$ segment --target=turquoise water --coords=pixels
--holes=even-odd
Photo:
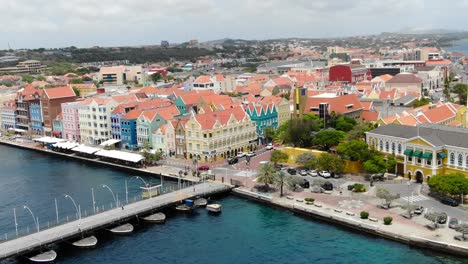
[[[129,236],[112,236],[104,231],[96,234],[99,240],[98,248],[90,250],[78,250],[64,243],[55,248],[58,254],[57,263],[175,263],[188,264],[221,263],[355,263],[465,263],[462,259],[411,248],[401,244],[356,233],[336,226],[295,215],[288,211],[271,208],[232,196],[217,199],[223,206],[223,212],[219,216],[209,215],[203,208],[190,215],[183,215],[168,210],[168,219],[165,225],[153,225],[135,222],[136,232]],[[52,205],[50,199],[64,193],[73,193],[80,204],[90,203],[88,188],[104,183],[109,185],[121,196],[123,192],[123,180],[130,175],[122,172],[46,156],[37,153],[0,146],[0,161],[2,165],[0,172],[0,183],[2,187],[0,194],[0,234],[14,227],[11,213],[12,207],[27,202],[34,211],[43,219],[54,218],[54,210],[45,210]],[[112,200],[106,192],[99,192],[98,202],[105,204]],[[20,225],[27,225],[28,215],[21,211]],[[72,206],[61,200],[61,212]],[[20,262],[24,260],[20,258],[6,261],[10,263]]]
[[[466,55],[468,55],[468,39],[464,39],[457,41],[453,43],[453,46],[445,48],[449,51],[452,52],[462,52]]]

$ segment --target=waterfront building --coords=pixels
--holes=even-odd
[[[17,93],[16,102],[17,109],[16,110],[16,125],[18,129],[22,129],[28,131],[30,128],[31,123],[30,108],[30,104],[33,103],[40,104],[40,91],[31,85],[26,85],[22,90]]]
[[[266,103],[259,102],[253,103],[248,104],[245,108],[247,113],[252,121],[256,123],[256,130],[259,142],[260,144],[264,139],[264,134],[265,128],[270,127],[276,129],[278,128],[278,114],[277,107],[272,103]]]
[[[34,101],[29,104],[30,119],[31,125],[31,131],[36,134],[41,136],[44,132],[42,110],[40,102]]]
[[[170,157],[174,156],[176,147],[175,138],[175,126],[177,125],[177,121],[171,120],[154,131],[153,136],[153,145],[154,149],[160,151],[166,155]]]
[[[80,130],[79,117],[79,109],[82,103],[78,101],[79,102],[73,102],[65,103],[61,104],[62,112],[62,118],[63,138],[71,142],[81,142]]]
[[[175,128],[175,146],[176,150],[175,154],[176,158],[187,158],[187,142],[186,131],[185,126],[189,119],[187,118],[183,118],[181,119],[177,119],[173,124]]]
[[[111,131],[111,114],[117,105],[118,103],[111,98],[91,98],[81,102],[79,110],[78,110],[80,126],[80,131],[81,143],[93,145],[97,145],[112,138]]]
[[[366,132],[366,140],[370,147],[388,155],[393,154],[397,157],[397,172],[420,183],[427,182],[429,178],[435,175],[454,173],[461,173],[468,177],[468,135],[468,129],[437,125],[424,124],[416,127],[412,126],[405,126],[393,124],[383,125],[369,132]]]
[[[190,118],[185,125],[186,139],[187,158],[200,160],[207,162],[225,159],[230,156],[233,156],[242,151],[253,151],[257,145],[257,140],[256,125],[242,107],[229,108],[224,110],[220,110],[196,115],[193,111]]]
[[[4,102],[1,108],[1,122],[2,129],[6,131],[7,130],[15,129],[16,127],[16,105],[14,100],[9,100],[11,101]]]
[[[172,119],[179,114],[178,109],[174,106],[170,107],[150,110],[144,110],[140,115],[137,120],[137,141],[139,147],[143,147],[147,145],[152,148],[153,141],[152,137],[155,130]]]
[[[121,135],[120,137],[122,141],[122,147],[126,149],[130,149],[133,150],[138,148],[137,133],[137,119],[139,118],[143,111],[139,109],[134,109],[125,114],[120,120],[120,127]]]
[[[62,113],[53,120],[53,128],[52,135],[55,137],[60,138],[64,138],[63,121]]]
[[[61,103],[71,102],[75,101],[77,97],[75,93],[72,88],[68,86],[63,87],[51,88],[41,90],[42,92],[40,99],[40,104],[42,111],[42,119],[44,130],[45,135],[51,136],[53,120],[62,112],[61,107]]]

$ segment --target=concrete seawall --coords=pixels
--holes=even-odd
[[[428,239],[415,236],[407,236],[383,230],[379,226],[379,224],[357,220],[332,211],[326,211],[322,208],[318,208],[313,205],[299,204],[293,204],[272,199],[271,197],[264,195],[236,188],[232,192],[233,194],[264,204],[275,207],[286,209],[298,214],[304,215],[310,217],[326,222],[349,228],[353,230],[388,239],[416,247],[433,250],[441,252],[466,257],[468,257],[468,247],[462,247],[457,245],[445,243]]]

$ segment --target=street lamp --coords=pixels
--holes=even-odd
[[[81,219],[81,211],[75,202],[75,201],[70,195],[66,194],[64,194],[65,198],[67,198],[71,200],[76,210],[77,217],[80,221]]]
[[[116,198],[113,191],[112,191],[110,187],[106,185],[103,185],[100,187],[108,189],[110,192],[114,200],[116,208],[118,206]]]
[[[407,183],[408,189],[408,194],[407,198],[408,204],[408,209],[410,205],[410,195],[409,197],[410,193],[411,180],[410,179]]]
[[[125,180],[125,184],[126,198],[126,202],[128,205],[128,183],[134,178],[141,180],[145,186],[146,187],[150,186],[139,176],[134,176],[132,177],[128,180],[129,181]],[[151,192],[149,192],[149,198],[151,198]]]
[[[36,226],[37,232],[41,231],[40,230],[39,226],[39,222],[38,218],[36,218],[31,210],[28,206],[24,205],[23,204],[23,209],[24,209],[28,210],[31,215]]]

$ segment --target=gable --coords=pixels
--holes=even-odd
[[[423,139],[419,137],[416,138],[412,140],[408,141],[408,144],[423,146],[430,147],[434,147],[433,145]]]

